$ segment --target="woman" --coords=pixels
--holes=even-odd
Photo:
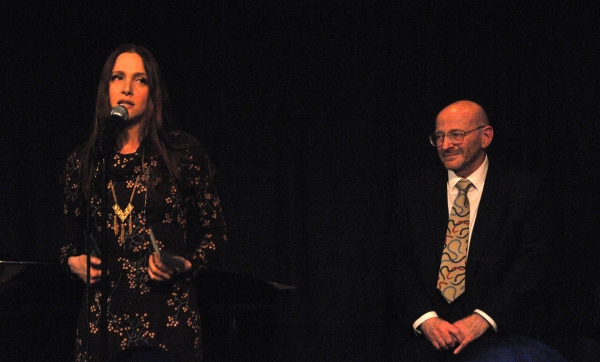
[[[169,351],[183,361],[201,361],[200,323],[194,279],[210,260],[213,253],[226,241],[225,226],[219,199],[214,192],[212,165],[197,139],[184,133],[166,130],[165,106],[167,97],[155,59],[145,48],[132,45],[124,45],[115,50],[105,62],[98,89],[94,127],[89,140],[69,156],[64,177],[66,238],[61,251],[61,264],[74,275],[89,284],[88,295],[81,312],[77,332],[77,361],[98,361],[108,354],[110,358],[131,347],[157,347]],[[109,124],[111,108],[124,106],[129,116],[126,121],[120,121],[114,132]],[[101,328],[102,284],[107,290],[105,301],[107,328]],[[167,263],[165,252],[171,253],[179,264]],[[106,263],[107,276],[102,275],[101,263]],[[161,249],[160,259],[154,248]],[[91,246],[89,256],[85,246]],[[150,236],[155,236],[154,246]],[[106,244],[102,243],[104,233]]]

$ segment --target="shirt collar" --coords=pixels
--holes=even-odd
[[[485,159],[481,166],[477,170],[466,178],[473,184],[476,189],[482,191],[489,165],[487,154]],[[448,169],[448,183],[450,187],[449,190],[451,190],[456,186],[457,182],[463,178],[458,176],[452,171]]]

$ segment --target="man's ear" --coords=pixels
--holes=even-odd
[[[491,126],[487,126],[481,131],[483,132],[482,143],[482,148],[485,149],[490,145],[493,139],[494,131],[492,127]]]

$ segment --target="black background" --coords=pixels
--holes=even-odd
[[[290,355],[309,360],[376,360],[387,354],[387,291],[383,282],[386,236],[397,174],[420,167],[441,167],[427,139],[438,111],[453,101],[470,98],[484,106],[496,131],[490,154],[491,162],[506,162],[548,175],[552,187],[548,189],[555,219],[557,263],[552,266],[559,281],[568,283],[568,303],[556,300],[556,318],[575,324],[581,316],[591,317],[596,278],[593,267],[597,257],[598,151],[599,119],[598,11],[579,2],[540,2],[536,5],[465,2],[381,2],[361,5],[326,1],[161,2],[95,3],[79,1],[68,3],[0,1],[0,67],[1,167],[0,259],[10,260],[56,260],[59,246],[59,176],[67,155],[89,135],[101,66],[115,47],[126,42],[146,46],[156,57],[166,80],[178,126],[200,138],[218,168],[218,185],[230,232],[221,269],[251,277],[299,287],[289,323],[293,332]]]

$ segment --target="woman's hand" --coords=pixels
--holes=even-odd
[[[190,271],[192,266],[190,261],[180,256],[174,256],[174,258],[180,259],[183,263],[184,267],[183,269],[177,268],[172,268],[161,262],[159,258],[155,257],[155,254],[151,254],[149,258],[148,274],[151,280],[158,281],[166,281],[171,279],[175,275],[183,273]]]
[[[76,275],[85,283],[87,283],[87,260],[88,256],[85,254],[81,254],[83,255],[68,257],[68,263],[69,267],[72,273]],[[95,283],[99,281],[102,277],[101,264],[101,259],[94,256],[90,256],[90,285]]]

